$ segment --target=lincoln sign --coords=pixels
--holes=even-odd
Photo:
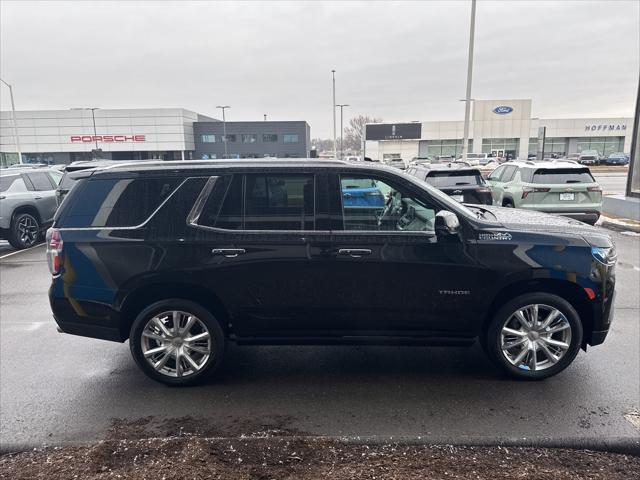
[[[90,143],[97,142],[112,143],[116,142],[120,143],[125,142],[145,142],[146,140],[145,135],[77,135],[70,136],[70,141],[73,143],[81,142],[84,143]]]

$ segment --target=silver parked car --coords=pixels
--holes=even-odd
[[[0,170],[0,238],[8,240],[15,249],[23,249],[35,245],[52,222],[57,208],[55,190],[63,174],[57,170],[48,168],[28,169],[13,168]]]

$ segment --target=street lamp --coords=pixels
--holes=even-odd
[[[91,111],[92,115],[93,129],[94,133],[95,149],[99,151],[98,143],[96,126],[95,117],[95,110],[99,110],[99,107],[83,107],[79,108],[71,108],[71,110],[78,110]]]
[[[335,106],[340,108],[340,134],[341,132],[340,141],[341,139],[340,146],[340,159],[343,159],[344,155],[343,144],[343,134],[344,136],[343,127],[343,108],[350,106],[347,104],[338,104]]]
[[[462,158],[463,162],[467,160],[468,147],[469,129],[471,98],[472,73],[473,65],[474,34],[475,28],[476,0],[472,0],[471,7],[470,34],[469,41],[468,64],[467,80],[465,102],[465,117],[464,128]]]
[[[9,89],[11,105],[12,109],[12,119],[14,134],[14,138],[18,155],[19,163],[23,163],[20,144],[19,139],[15,109],[14,99],[13,95],[12,86],[0,78],[0,82],[4,83]]]
[[[217,106],[215,107],[222,110],[223,122],[223,135],[224,151],[224,155],[226,159],[228,154],[227,148],[227,144],[226,125],[226,121],[225,110],[231,108],[230,106],[227,105],[223,106]]]
[[[336,141],[336,116],[335,83],[335,70],[331,70],[332,74],[333,96],[333,109],[332,107],[333,113],[333,143],[334,157],[336,157],[336,153],[337,148]]]

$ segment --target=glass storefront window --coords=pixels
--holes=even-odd
[[[512,158],[517,158],[519,150],[519,138],[490,138],[488,139],[483,139],[482,148],[482,153],[492,154],[496,156],[508,156]]]
[[[242,143],[256,143],[257,139],[257,135],[255,134],[242,134],[241,137]],[[254,158],[252,157],[245,157],[248,158]]]
[[[578,139],[577,148],[578,154],[584,150],[597,150],[600,155],[608,155],[615,152],[620,152],[623,150],[624,142],[624,137],[582,137]]]
[[[215,143],[216,141],[216,136],[213,134],[205,134],[201,135],[201,142],[204,143]]]
[[[286,143],[297,143],[299,142],[299,138],[297,134],[284,134],[283,137],[283,142]]]
[[[462,155],[462,147],[463,143],[462,139],[451,139],[447,140],[426,140],[420,141],[419,152],[420,150],[420,156],[453,156],[457,157]],[[472,140],[469,139],[468,152],[472,152]]]

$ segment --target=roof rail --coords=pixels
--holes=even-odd
[[[110,165],[101,167],[95,167],[103,170],[107,170],[124,167],[137,166],[188,166],[199,165],[214,166],[218,165],[243,163],[256,164],[274,164],[290,162],[301,162],[306,160],[312,163],[330,164],[345,165],[350,163],[346,161],[337,159],[293,158],[263,157],[265,158],[229,159],[222,159],[206,160],[200,159],[196,160],[148,161],[144,160],[130,161],[124,161]]]

